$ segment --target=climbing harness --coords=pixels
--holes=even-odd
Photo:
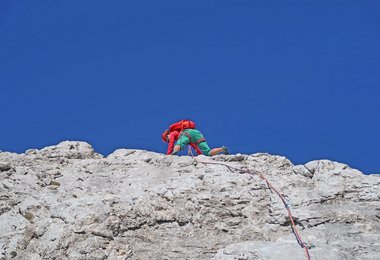
[[[189,133],[182,131],[181,134],[182,134],[189,138],[190,143],[195,143],[193,144],[199,145],[201,143],[206,141],[206,139],[205,138],[201,138],[194,142],[194,141],[192,137]]]
[[[245,173],[253,175],[257,175],[264,181],[265,181],[268,187],[273,194],[273,190],[276,193],[283,203],[287,212],[289,218],[291,222],[291,227],[293,234],[294,234],[298,244],[304,249],[307,259],[310,260],[310,255],[309,253],[307,244],[303,242],[294,221],[290,208],[289,204],[285,198],[285,195],[279,192],[279,190],[274,187],[265,176],[261,173],[237,168],[224,163],[216,162],[206,162],[197,160],[193,154],[190,145],[189,147],[188,154],[192,157],[194,161],[194,165],[196,165],[200,163],[206,165],[220,165],[228,168],[231,172],[235,172],[236,171],[241,173]]]

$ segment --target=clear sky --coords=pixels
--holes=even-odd
[[[227,145],[232,153],[250,153],[265,152],[286,156],[295,164],[302,164],[315,159],[329,159],[345,163],[366,173],[380,173],[380,14],[380,2],[374,0],[362,1],[310,0],[306,1],[268,0],[179,0],[47,1],[1,0],[0,5],[0,77],[1,101],[0,150],[22,152],[30,148],[40,148],[66,140],[82,140],[91,143],[96,151],[106,155],[118,148],[134,148],[165,152],[166,146],[159,137],[171,122],[185,118],[194,119],[212,147]]]

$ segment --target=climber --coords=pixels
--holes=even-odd
[[[182,120],[175,123],[170,126],[169,129],[165,131],[162,135],[163,140],[169,143],[167,154],[175,155],[187,145],[191,145],[197,152],[197,154],[203,154],[209,156],[217,155],[223,152],[225,154],[230,154],[225,146],[218,148],[210,149],[204,137],[201,132],[195,129],[195,122],[188,120]],[[171,143],[175,142],[171,140],[177,140],[173,149]],[[170,140],[170,136],[174,131],[179,133],[173,133]]]
[[[162,139],[163,141],[168,143],[167,155],[170,155],[173,151],[175,142],[179,139],[180,133],[179,131],[175,131],[175,130],[171,132],[169,130],[165,130],[163,134],[162,135]],[[195,150],[198,155],[202,154],[202,153],[196,144],[192,143],[190,143],[190,146]]]

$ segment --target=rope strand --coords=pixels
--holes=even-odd
[[[192,152],[191,147],[189,147],[189,153],[194,160],[196,165],[199,163],[206,165],[220,165],[226,167],[232,172],[237,171],[241,173],[245,173],[253,175],[257,174],[263,181],[265,181],[270,191],[273,193],[273,191],[276,193],[283,203],[284,205],[291,223],[291,227],[293,234],[294,234],[298,244],[304,249],[307,259],[310,260],[310,256],[307,245],[303,242],[301,237],[296,226],[289,206],[283,194],[278,191],[269,181],[263,174],[259,172],[255,172],[247,170],[237,168],[224,163],[214,162],[208,162],[198,161],[194,156]]]

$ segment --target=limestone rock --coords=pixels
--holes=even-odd
[[[9,162],[0,162],[0,172],[7,171],[12,169],[11,163]]]
[[[95,152],[91,145],[85,142],[69,141],[64,141],[55,146],[51,146],[44,148],[36,152],[39,154],[51,158],[57,158],[80,159],[87,159],[94,158],[94,159],[103,157],[99,154],[95,153]],[[29,150],[29,153],[34,151],[33,150]]]
[[[305,177],[311,178],[313,177],[313,173],[307,168],[303,165],[297,165],[293,167],[294,174],[295,173],[301,175]]]
[[[380,254],[380,175],[366,175],[344,164],[327,160],[312,161],[304,165],[294,165],[285,157],[267,154],[217,156],[213,157],[197,156],[198,164],[189,156],[170,156],[141,150],[119,149],[106,157],[96,153],[90,145],[84,142],[65,141],[57,145],[37,150],[29,150],[23,154],[0,152],[0,259],[212,259],[288,259],[306,259],[304,250],[298,245],[291,230],[289,218],[282,202],[257,173],[263,174],[286,198],[301,236],[309,248],[311,259],[377,259]],[[249,170],[254,174],[243,174],[216,163],[225,164],[235,168]]]

